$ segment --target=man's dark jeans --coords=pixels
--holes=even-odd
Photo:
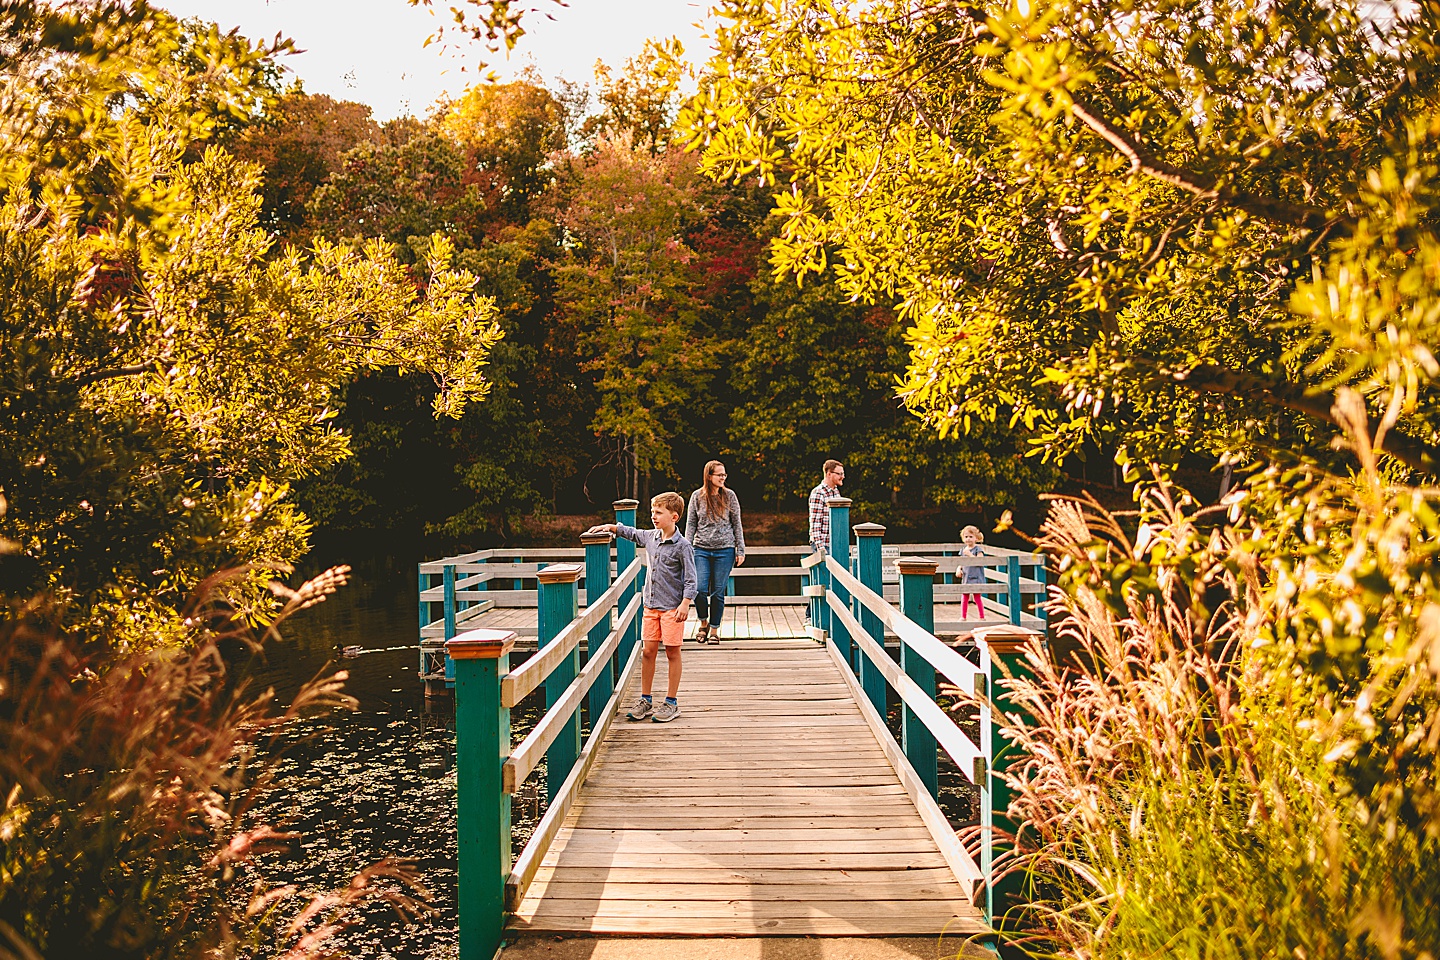
[[[694,603],[698,619],[718,627],[723,617],[727,585],[736,555],[734,547],[715,549],[695,547],[694,551],[697,576],[697,595]]]

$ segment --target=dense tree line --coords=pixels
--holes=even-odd
[[[534,512],[591,512],[616,498],[690,486],[704,461],[721,455],[750,506],[795,511],[824,457],[839,456],[851,464],[850,492],[877,517],[937,508],[955,518],[1013,506],[1057,482],[1054,467],[1024,457],[1021,435],[995,423],[961,441],[943,439],[896,403],[893,395],[908,354],[899,317],[887,302],[857,304],[833,281],[797,285],[776,276],[768,257],[775,229],[768,192],[754,184],[721,184],[700,175],[697,157],[672,141],[678,102],[651,54],[619,71],[600,70],[594,88],[546,87],[535,79],[477,86],[427,116],[375,124],[364,107],[290,88],[255,121],[220,138],[227,149],[263,168],[263,221],[285,241],[383,239],[410,260],[437,234],[454,244],[457,266],[478,276],[477,290],[495,299],[504,337],[490,353],[490,396],[455,420],[438,422],[424,414],[430,385],[383,369],[361,376],[347,388],[337,421],[348,433],[354,456],[300,486],[300,501],[323,530],[442,534],[457,541],[514,537],[521,518]]]

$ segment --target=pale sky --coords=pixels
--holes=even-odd
[[[443,94],[455,95],[481,78],[475,66],[483,61],[505,80],[530,63],[548,80],[590,81],[597,58],[615,67],[641,50],[646,39],[679,36],[692,60],[704,60],[709,47],[696,23],[702,20],[711,0],[568,0],[568,6],[545,4],[522,20],[526,32],[508,58],[502,53],[490,56],[482,45],[451,38],[451,50],[422,46],[441,21],[431,11],[397,0],[160,0],[160,4],[178,16],[204,18],[258,40],[285,34],[305,53],[283,58],[282,63],[302,79],[306,91],[369,104],[380,122],[406,113],[424,117],[432,103]],[[435,0],[439,16],[445,16],[448,0]]]

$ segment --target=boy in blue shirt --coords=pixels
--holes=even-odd
[[[666,492],[652,498],[651,518],[654,529],[641,529],[622,524],[605,524],[590,528],[590,533],[605,532],[633,541],[647,551],[648,569],[642,595],[642,695],[627,716],[632,722],[652,718],[654,722],[669,722],[679,716],[678,691],[681,674],[681,649],[690,606],[697,593],[697,578],[692,545],[677,529],[685,501],[678,493]],[[660,708],[653,707],[652,689],[658,650],[662,644],[665,648],[668,662],[667,695]]]

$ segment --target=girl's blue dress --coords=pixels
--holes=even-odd
[[[987,582],[985,567],[977,564],[962,565],[962,575],[961,584],[982,584]],[[986,554],[982,546],[978,544],[973,547],[963,547],[958,555],[962,557],[985,557]]]

